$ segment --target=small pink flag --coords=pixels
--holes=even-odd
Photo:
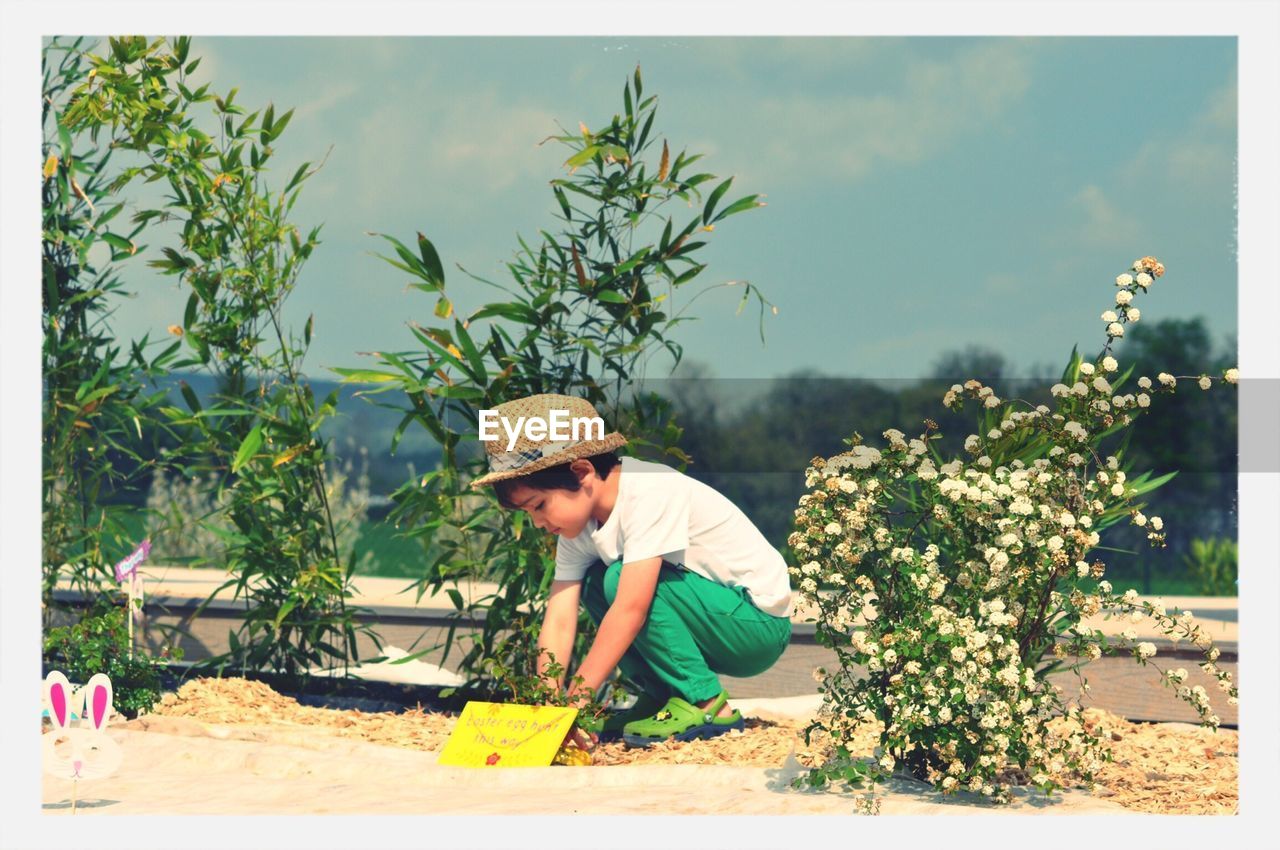
[[[128,578],[132,578],[141,563],[148,557],[151,547],[150,540],[146,539],[127,557],[115,565],[115,577],[118,582],[123,582]]]

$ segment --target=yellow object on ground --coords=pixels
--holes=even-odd
[[[471,701],[466,704],[440,754],[438,763],[442,765],[477,767],[526,767],[551,765],[576,717],[578,709],[550,706],[535,706]]]

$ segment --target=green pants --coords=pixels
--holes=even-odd
[[[674,694],[694,703],[715,697],[722,691],[717,672],[739,678],[757,675],[773,665],[790,642],[791,620],[760,611],[750,600],[745,589],[723,585],[664,561],[647,619],[618,665],[623,675],[648,694],[662,700]],[[616,596],[622,565],[620,561],[607,566],[599,561],[588,569],[582,583],[582,601],[593,620],[599,625]]]

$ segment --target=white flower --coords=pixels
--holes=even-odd
[[[1114,483],[1110,489],[1110,492],[1115,496],[1119,496],[1123,495],[1124,491],[1124,486],[1120,483]]]
[[[1165,386],[1172,387],[1176,386],[1176,378],[1168,372],[1163,372],[1158,374],[1158,379],[1161,384]]]
[[[1126,640],[1131,641],[1136,640],[1137,636],[1136,631],[1130,628],[1123,631],[1121,636]]]
[[[1126,289],[1116,293],[1116,301],[1118,306],[1124,306],[1130,303],[1133,298],[1133,293]]]
[[[1133,261],[1132,268],[1135,271],[1141,272],[1145,269],[1145,265],[1142,259]]]
[[[1083,396],[1087,394],[1088,390],[1087,386],[1082,381],[1078,381],[1073,384],[1070,391],[1077,396]]]
[[[1066,528],[1070,528],[1075,526],[1076,520],[1073,514],[1068,511],[1063,511],[1059,519],[1061,525]]]
[[[1199,388],[1203,390],[1208,390],[1211,385],[1211,379],[1207,376],[1201,376],[1198,382]]]
[[[1157,532],[1163,528],[1163,521],[1161,517],[1157,516],[1152,516],[1150,519],[1150,523]]]
[[[829,535],[834,535],[838,534],[843,530],[840,524],[836,522],[830,522],[824,528],[824,532]]]
[[[1057,535],[1053,535],[1047,540],[1046,545],[1050,552],[1055,552],[1060,550],[1063,546],[1064,542],[1063,538]]]
[[[1125,311],[1126,317],[1130,323],[1134,323],[1138,322],[1141,316],[1140,310],[1134,306]]]
[[[1118,368],[1118,363],[1114,357],[1109,355],[1104,357],[1101,364],[1104,371],[1109,372],[1115,372]]]
[[[1140,393],[1137,397],[1137,403],[1140,408],[1147,408],[1150,404],[1150,397],[1144,393]]]
[[[964,446],[965,450],[972,452],[978,448],[980,444],[980,437],[976,434],[971,434],[965,439]]]
[[[1142,389],[1150,389],[1152,385],[1150,378],[1145,376],[1141,376],[1137,382],[1138,386]]]
[[[993,428],[988,432],[987,437],[992,440],[999,439],[1002,435],[1002,431],[997,428]],[[968,447],[966,443],[966,448]]]
[[[1145,289],[1153,282],[1153,278],[1145,272],[1140,272],[1136,278],[1136,283]]]
[[[1122,337],[1124,333],[1124,327],[1117,322],[1111,322],[1107,327],[1106,332],[1109,337]]]
[[[1097,392],[1108,393],[1111,391],[1111,387],[1104,377],[1098,376],[1093,380],[1092,385]]]
[[[1079,367],[1080,373],[1087,376],[1093,374],[1095,370],[1093,363],[1082,362]]]
[[[1056,397],[1065,397],[1070,393],[1070,389],[1065,385],[1061,383],[1057,383],[1051,387],[1051,394]]]
[[[1146,658],[1153,657],[1156,653],[1156,647],[1151,642],[1143,642],[1138,645],[1137,649],[1139,657]]]
[[[896,651],[891,648],[884,651],[883,656],[882,656],[884,663],[891,664],[895,662],[897,658]]]
[[[817,585],[815,581],[811,578],[804,578],[800,584],[800,588],[803,593],[812,594],[816,593]]]
[[[1000,405],[1001,401],[998,397],[991,395],[986,398],[983,405],[987,408],[993,408]]]
[[[1115,281],[1117,287],[1126,287],[1132,285],[1134,282],[1134,278],[1129,273],[1125,273],[1118,276]]]
[[[1116,322],[1118,317],[1116,313],[1108,309],[1101,314],[1101,321],[1111,323]]]
[[[1239,375],[1237,368],[1229,368],[1223,373],[1223,380],[1230,384],[1237,384]]]

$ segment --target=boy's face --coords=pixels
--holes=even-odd
[[[576,538],[582,531],[591,517],[600,480],[587,462],[588,471],[585,476],[580,475],[580,488],[576,491],[560,489],[538,490],[521,485],[512,489],[510,496],[512,502],[527,513],[538,528],[569,538]]]

